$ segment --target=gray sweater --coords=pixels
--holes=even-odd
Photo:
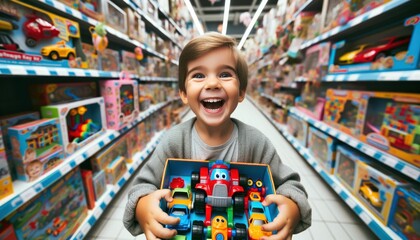
[[[244,123],[236,119],[232,119],[238,127],[239,157],[243,162],[260,163],[267,164],[270,166],[276,188],[276,193],[288,197],[298,204],[301,216],[301,220],[293,233],[298,233],[308,228],[311,224],[311,208],[307,199],[307,194],[303,186],[300,182],[300,178],[298,174],[282,163],[274,147],[267,137],[255,128]],[[164,136],[151,157],[142,167],[134,180],[131,190],[129,191],[128,200],[125,210],[123,219],[124,225],[132,235],[138,235],[142,233],[140,226],[135,217],[135,209],[139,198],[152,192],[160,188],[161,181],[165,163],[168,158],[178,158],[191,159],[191,133],[195,119],[194,118],[170,129]]]

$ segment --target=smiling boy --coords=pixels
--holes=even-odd
[[[291,239],[292,234],[300,232],[309,227],[311,223],[311,209],[307,200],[307,194],[302,185],[298,174],[282,163],[272,143],[257,129],[230,117],[238,104],[244,100],[247,84],[248,71],[247,64],[236,47],[236,43],[232,38],[216,33],[208,33],[190,41],[184,48],[179,58],[179,91],[182,101],[190,106],[196,117],[171,129],[167,132],[151,157],[140,170],[129,193],[128,200],[124,215],[124,225],[134,236],[144,232],[147,239],[167,239],[177,235],[176,230],[163,228],[163,225],[174,225],[180,222],[178,218],[171,217],[161,210],[159,204],[162,197],[168,202],[172,201],[170,189],[160,190],[159,189],[166,158],[203,159],[208,160],[223,159],[224,161],[239,162],[262,163],[270,165],[273,175],[273,180],[276,187],[276,195],[268,195],[263,202],[264,205],[276,204],[280,212],[273,221],[263,226],[265,231],[277,231],[277,233],[265,239]]]

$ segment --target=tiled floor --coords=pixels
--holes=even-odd
[[[342,240],[354,239],[361,240],[367,239],[371,240],[376,238],[374,234],[364,224],[336,194],[298,154],[255,106],[248,100],[240,104],[232,116],[246,123],[254,126],[261,130],[275,145],[282,160],[289,166],[300,173],[304,185],[309,195],[309,201],[313,210],[312,221],[312,226],[308,229],[300,234],[294,235],[293,239],[310,240],[310,239],[321,240],[337,239]],[[95,226],[88,235],[87,239],[122,239],[120,240],[146,239],[141,235],[134,238],[123,226],[122,219],[128,187],[124,187],[112,202],[109,209],[105,212]],[[189,112],[184,119],[192,117],[193,113]],[[128,182],[126,186],[131,185]]]

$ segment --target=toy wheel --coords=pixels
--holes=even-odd
[[[58,60],[59,58],[59,56],[57,52],[54,51],[50,53],[50,58],[53,60]]]
[[[37,42],[36,41],[35,39],[31,38],[27,38],[25,42],[28,47],[35,47]]]
[[[242,186],[245,190],[247,187],[247,181],[248,181],[247,177],[240,175],[239,179],[239,183],[241,187]]]
[[[199,173],[195,172],[194,171],[191,175],[191,186],[193,190],[198,182],[199,183],[200,178]]]
[[[236,233],[235,240],[238,239],[245,239],[243,240],[247,239],[247,232],[246,225],[241,223],[236,223],[235,226],[236,229]]]
[[[233,197],[234,202],[233,203],[233,209],[234,215],[240,216],[243,215],[245,207],[245,194],[242,192],[238,192],[240,193],[236,193]]]
[[[194,205],[193,207],[195,212],[198,213],[203,214],[205,213],[205,209],[206,203],[205,204],[206,194],[201,190],[196,190],[195,194]]]
[[[192,230],[192,239],[195,240],[199,240],[203,239],[204,233],[204,222],[202,221],[193,221]]]
[[[76,57],[75,56],[73,53],[69,53],[67,57],[67,59],[72,60]]]

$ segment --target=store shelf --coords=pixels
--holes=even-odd
[[[141,81],[148,82],[177,82],[177,78],[163,77],[157,77],[143,76],[145,77],[141,77],[137,78]]]
[[[420,183],[420,169],[398,158],[380,150],[357,139],[336,129],[321,121],[319,121],[308,116],[293,107],[289,109],[289,113],[290,113],[307,122],[318,129],[354,148],[358,150],[384,164],[390,167],[408,177]]]
[[[306,11],[314,11],[315,9],[316,8],[320,11],[322,10],[322,0],[307,0],[293,15],[292,19],[290,19],[283,25],[283,29],[286,29],[288,25],[290,25],[298,16],[301,12]],[[313,7],[315,6],[319,6],[318,7]]]
[[[134,155],[132,164],[128,164],[127,168],[128,168],[127,172],[123,176],[117,183],[116,185],[108,185],[107,190],[104,194],[95,204],[95,209],[89,210],[88,215],[85,220],[78,229],[73,235],[70,239],[81,239],[85,238],[89,231],[94,225],[100,217],[104,211],[109,205],[114,197],[135,172],[140,165],[154,150],[164,134],[165,130],[162,131],[155,134],[155,135],[143,151]]]
[[[306,41],[301,45],[300,49],[305,49],[315,44],[332,37],[337,35],[353,27],[360,26],[369,20],[373,19],[380,15],[385,14],[402,5],[410,1],[411,0],[396,0],[389,2],[382,5],[357,17],[353,19],[343,26],[339,26],[313,39]]]
[[[164,15],[175,28],[177,32],[183,36],[187,36],[186,35],[185,31],[182,30],[174,20],[170,17],[168,13],[163,10],[159,5],[158,8],[161,14]]]
[[[391,229],[382,224],[379,220],[374,217],[367,208],[362,205],[359,200],[355,197],[333,176],[329,174],[325,171],[323,169],[314,157],[310,153],[307,149],[300,144],[294,137],[287,132],[286,126],[280,124],[274,121],[268,114],[261,110],[257,104],[253,100],[249,98],[253,103],[265,116],[283,135],[299,153],[308,163],[322,178],[342,199],[358,216],[380,239],[387,240],[396,240],[401,239],[398,235],[394,233]]]
[[[133,123],[118,131],[112,130],[108,130],[102,135],[97,138],[69,157],[64,160],[65,161],[52,170],[35,181],[31,182],[15,181],[13,183],[14,194],[0,200],[0,221],[17,209],[25,203],[47,188],[81,163],[93,155],[113,140],[121,135],[125,133],[138,123],[165,106],[171,102],[179,99],[174,99],[169,101],[151,106],[145,111],[141,113]]]
[[[392,71],[376,72],[356,73],[334,74],[329,74],[324,77],[322,81],[330,82],[351,81],[418,81],[420,78],[420,70],[412,70],[410,71]]]

